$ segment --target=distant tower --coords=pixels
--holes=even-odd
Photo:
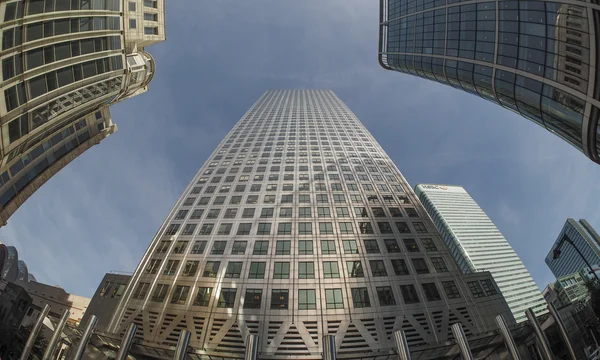
[[[565,223],[557,239],[545,258],[545,262],[557,279],[577,272],[587,266],[584,261],[573,246],[565,241],[560,247],[561,254],[557,259],[553,259],[554,251],[564,235],[567,235],[574,243],[585,258],[592,266],[596,265],[600,265],[600,236],[586,220],[582,219],[577,221],[569,217]]]
[[[466,273],[480,271],[487,271],[491,272],[507,302],[517,322],[526,321],[524,311],[529,308],[534,308],[536,314],[547,313],[547,304],[531,276],[518,256],[492,221],[466,191],[463,187],[457,186],[424,184],[420,184],[415,187],[416,193],[438,229],[462,271]]]
[[[600,73],[598,69],[598,37],[600,33],[600,11],[596,2],[516,1],[479,1],[466,4],[456,1],[437,0],[418,2],[403,0],[381,0],[379,51],[379,62],[382,67],[436,81],[481,97],[521,115],[567,141],[595,162],[600,164]]]
[[[452,339],[449,325],[461,321],[470,335],[495,329],[494,316],[500,313],[513,320],[508,308],[489,273],[462,275],[413,191],[376,140],[338,97],[330,90],[280,90],[265,92],[221,142],[188,186],[159,230],[135,272],[112,321],[110,331],[122,334],[131,322],[138,324],[140,338],[158,348],[176,345],[181,328],[191,330],[191,345],[197,353],[218,356],[225,353],[240,357],[248,334],[260,335],[260,354],[275,359],[320,358],[323,348],[322,339],[325,334],[335,334],[339,354],[368,355],[389,354],[393,345],[392,331],[405,329],[411,349]]]
[[[117,126],[112,123],[108,106],[146,91],[155,71],[154,61],[143,47],[165,40],[164,0],[41,0],[20,1],[9,0],[0,2],[0,29],[2,40],[0,89],[4,95],[0,97],[0,226],[4,224],[23,202],[52,176],[86,150],[114,132]]]

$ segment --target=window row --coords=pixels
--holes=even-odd
[[[25,11],[27,15],[30,15],[62,11],[93,10],[97,10],[120,11],[120,0],[30,0],[26,2],[20,0],[12,2],[6,4],[5,15],[4,22],[23,18]]]
[[[409,203],[406,195],[400,195],[396,196],[392,195],[377,195],[366,195],[367,202],[371,204],[378,204],[382,203],[389,204],[404,204]],[[337,204],[347,203],[348,200],[353,203],[365,203],[365,198],[360,194],[351,194],[347,196],[344,194],[332,194],[333,203],[339,203]],[[313,195],[309,194],[299,194],[296,198],[296,203],[301,204],[310,204]],[[330,198],[328,194],[315,194],[314,198],[317,204],[330,204]],[[294,203],[294,194],[283,194],[280,198],[280,204],[290,204]],[[264,195],[263,200],[263,204],[276,204],[276,195]],[[247,195],[245,204],[257,204],[259,200],[259,195]],[[209,205],[212,198],[210,196],[206,197],[200,197],[196,205],[200,206]],[[225,204],[227,196],[216,196],[211,205],[221,205]],[[242,204],[242,195],[230,197],[229,204]],[[196,199],[195,197],[189,197],[184,200],[182,206],[193,206]]]
[[[280,175],[278,174],[260,175],[245,175],[211,176],[213,177],[203,176],[196,181],[198,185],[209,183],[212,184],[217,184],[223,181],[227,183],[239,182],[246,182],[251,180],[256,181],[292,181],[296,180],[305,181],[311,181],[311,177],[305,173],[297,174],[292,173]],[[376,182],[386,182],[399,183],[397,176],[392,174],[384,175],[374,174],[370,176],[367,174],[340,174],[328,174],[327,178],[325,174],[313,174],[312,181],[338,181],[344,180],[344,182],[353,181],[358,181],[367,183]],[[218,169],[216,175],[220,175],[225,173],[226,169]],[[235,161],[234,166],[241,165],[241,161]],[[246,163],[253,166],[254,160],[250,160]],[[403,191],[396,188],[392,187],[394,191]]]

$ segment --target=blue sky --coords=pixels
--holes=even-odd
[[[334,90],[379,141],[412,185],[423,182],[463,185],[509,240],[541,288],[553,279],[543,260],[567,217],[585,218],[600,231],[599,193],[600,167],[568,144],[525,119],[484,100],[440,84],[380,68],[377,59],[379,2],[356,0],[255,0],[237,1],[181,0],[167,2],[167,41],[146,49],[156,58],[157,72],[148,92],[111,108],[118,132],[84,154],[44,185],[0,230],[0,241],[17,246],[20,256],[40,281],[59,286],[79,295],[92,296],[103,275],[110,270],[133,271],[175,201],[221,139],[266,89],[295,88],[326,88]]]

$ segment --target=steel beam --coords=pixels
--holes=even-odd
[[[64,328],[70,314],[69,310],[65,310],[62,317],[57,323],[53,334],[51,338],[43,355],[42,360],[49,360],[53,359],[54,354],[57,345],[60,339],[61,339],[62,331]]]
[[[47,303],[42,310],[28,338],[21,355],[20,360],[28,360],[31,352],[33,348],[37,337],[43,325],[43,322],[50,310],[50,307]]]
[[[119,350],[114,360],[126,360],[127,357],[134,338],[137,331],[137,326],[135,323],[131,323],[128,328],[121,342]]]

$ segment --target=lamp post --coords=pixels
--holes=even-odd
[[[590,272],[594,274],[594,275],[596,279],[600,285],[600,279],[587,260],[572,240],[565,234],[564,234],[562,238],[557,245],[553,251],[553,260],[555,260],[559,258],[562,252],[560,248],[564,243],[565,242],[569,243],[575,250],[590,270]]]

